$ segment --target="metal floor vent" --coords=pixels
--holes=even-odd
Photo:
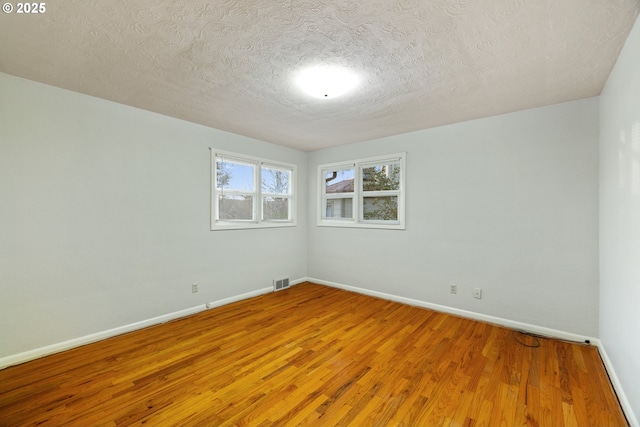
[[[290,284],[289,278],[287,276],[286,278],[278,279],[274,280],[273,283],[274,287],[274,291],[276,291],[284,289],[289,288]]]

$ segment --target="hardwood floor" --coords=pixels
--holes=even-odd
[[[500,327],[305,282],[292,288],[199,313],[190,317],[127,334],[9,368],[0,371],[0,426],[121,426],[125,425],[180,426],[272,425],[349,426],[627,426],[595,347],[540,338],[537,349],[523,344],[534,345],[534,339]]]

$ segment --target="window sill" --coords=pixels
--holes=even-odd
[[[405,230],[406,228],[404,224],[400,223],[387,224],[383,223],[369,222],[362,222],[358,223],[351,221],[338,221],[322,220],[317,222],[317,226],[322,227],[350,228],[384,229],[397,230]]]
[[[272,228],[293,227],[297,226],[297,222],[262,222],[258,223],[254,222],[241,223],[231,222],[220,222],[215,224],[211,227],[211,231],[239,230],[246,229],[255,229]]]

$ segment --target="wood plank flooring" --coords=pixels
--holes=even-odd
[[[0,426],[120,426],[139,425],[162,426],[470,426],[627,426],[595,347],[539,338],[539,348],[523,346],[516,339],[533,346],[533,337],[519,335],[508,329],[306,282],[292,288],[199,313],[187,318],[141,330],[19,365],[0,371]]]

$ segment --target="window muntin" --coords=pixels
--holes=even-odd
[[[295,225],[295,212],[294,189],[295,166],[273,162],[251,157],[228,153],[216,152],[212,150],[214,179],[212,203],[212,230],[236,228],[254,228]]]
[[[318,224],[325,226],[336,226],[404,229],[404,192],[405,154],[401,153],[396,155],[365,159],[342,163],[319,165],[319,203]]]

